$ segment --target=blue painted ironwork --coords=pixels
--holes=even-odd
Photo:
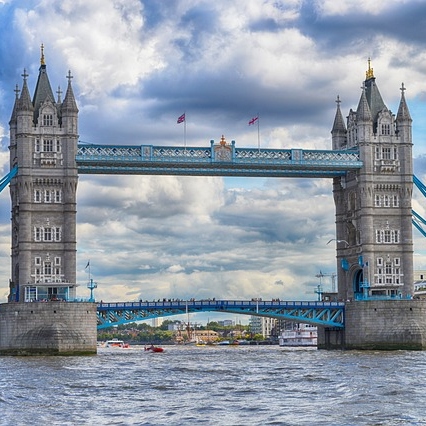
[[[414,225],[425,238],[426,236],[426,232],[423,228],[422,225],[426,225],[426,220],[421,216],[413,210],[412,211],[412,215],[414,216],[412,220],[413,225]]]
[[[215,144],[212,140],[209,147],[180,147],[144,145],[139,146],[79,144],[76,159],[79,174],[132,174],[165,175],[221,176],[260,177],[323,177],[328,178],[345,175],[348,171],[359,169],[363,166],[359,156],[359,152],[355,150],[344,150],[340,151],[330,150],[274,149],[236,148],[234,140],[229,144]]]
[[[193,300],[189,301],[136,302],[97,303],[97,328],[102,329],[118,325],[161,317],[209,311],[214,311],[282,319],[298,322],[330,327],[344,328],[344,310],[345,304],[341,302],[311,302],[289,301],[260,301],[256,300],[246,301],[222,300]]]
[[[426,220],[419,214],[416,211],[412,210],[413,220],[412,218],[412,223],[425,238],[426,236],[426,230],[422,228],[424,227],[421,225],[426,225]],[[413,181],[415,185],[420,191],[422,195],[426,197],[426,187],[414,174],[413,176]]]
[[[9,184],[13,177],[15,177],[18,171],[18,167],[19,166],[15,165],[6,176],[3,177],[0,181],[0,192]]]

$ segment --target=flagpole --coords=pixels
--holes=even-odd
[[[184,149],[186,152],[186,112],[184,112]]]
[[[260,116],[258,112],[258,117],[257,121],[258,125],[258,149],[260,155]]]
[[[89,258],[86,268],[90,269],[89,270],[89,285],[91,281],[91,267],[90,260]]]

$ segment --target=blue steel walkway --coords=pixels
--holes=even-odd
[[[312,177],[331,178],[344,175],[349,171],[360,169],[363,165],[357,150],[314,150],[290,149],[237,148],[234,141],[218,145],[210,140],[210,146],[198,147],[164,146],[143,145],[139,146],[79,144],[76,159],[79,174],[117,174],[211,176],[290,177]]]
[[[97,328],[102,329],[118,325],[161,317],[211,311],[267,317],[330,327],[344,328],[344,310],[345,304],[341,302],[322,302],[282,301],[265,301],[255,300],[247,301],[225,300],[192,300],[188,301],[134,302],[97,303]]]

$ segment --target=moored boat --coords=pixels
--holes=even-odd
[[[295,324],[293,328],[288,330],[283,330],[279,338],[279,345],[283,347],[317,347],[317,327],[309,324]]]

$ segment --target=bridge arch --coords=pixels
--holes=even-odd
[[[277,318],[295,322],[301,322],[319,326],[338,328],[344,328],[344,318],[345,304],[341,302],[310,302],[288,301],[266,301],[252,300],[248,301],[234,300],[193,300],[189,301],[135,302],[97,303],[97,330],[114,326],[161,317],[203,312],[217,312]]]
[[[363,287],[364,277],[363,270],[360,268],[356,268],[353,272],[353,285],[354,299],[356,300],[362,298],[363,294]]]

